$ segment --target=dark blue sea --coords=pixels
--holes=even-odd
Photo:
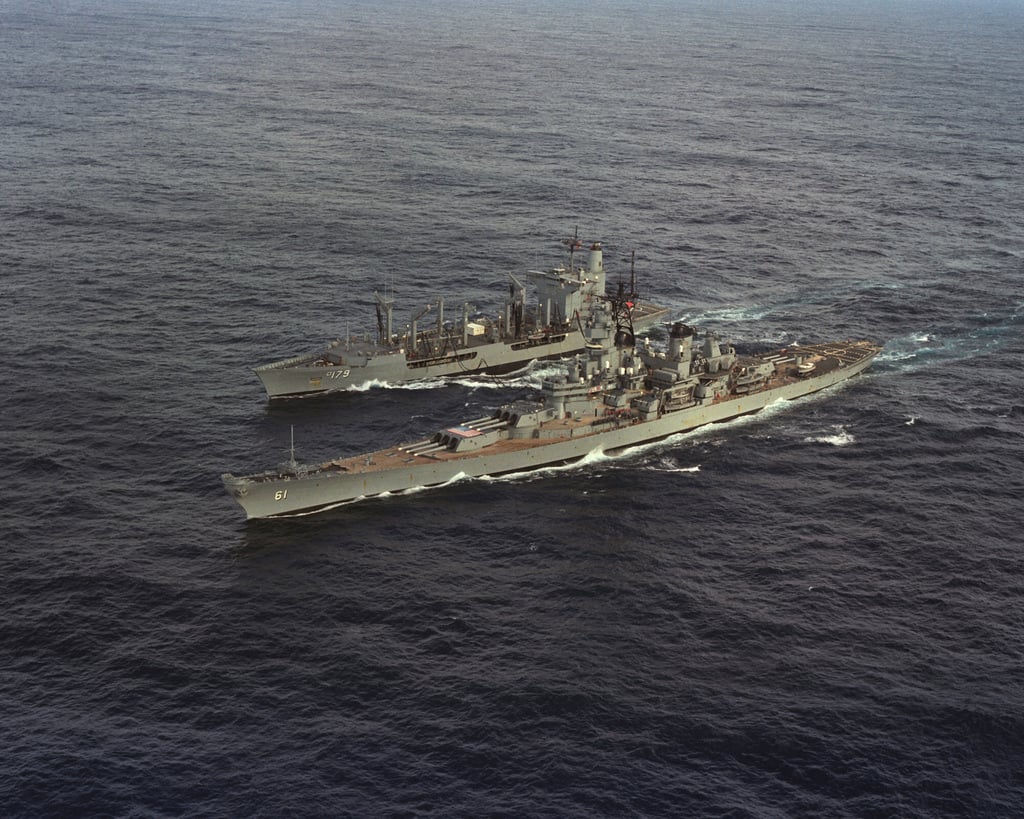
[[[1024,804],[1024,5],[1008,0],[650,0],[435,0],[165,0],[0,0],[0,815],[14,817],[1021,817]],[[870,372],[830,392],[614,458],[511,480],[478,480],[284,521],[247,523],[218,476],[263,470],[284,460],[293,426],[298,457],[309,462],[411,439],[531,391],[537,370],[508,382],[470,381],[269,403],[252,368],[373,326],[373,290],[393,289],[401,322],[435,298],[497,310],[510,273],[554,267],[575,229],[583,241],[603,241],[610,281],[627,276],[632,252],[642,293],[747,350],[857,336],[885,343]]]

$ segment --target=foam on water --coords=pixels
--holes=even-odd
[[[651,464],[645,468],[662,473],[699,473],[701,468],[699,464],[694,466],[686,467],[675,466],[668,458],[661,458],[657,463]]]
[[[822,443],[840,447],[848,446],[856,442],[856,438],[851,434],[841,425],[834,425],[835,433],[830,435],[811,436],[804,438],[804,443]]]

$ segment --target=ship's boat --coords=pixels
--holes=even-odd
[[[601,243],[590,244],[587,266],[577,266],[574,254],[583,248],[578,237],[565,241],[569,254],[568,267],[562,265],[546,272],[534,271],[526,275],[534,287],[534,299],[527,300],[527,287],[518,277],[509,273],[509,294],[498,318],[471,316],[470,305],[464,302],[459,320],[446,322],[443,298],[415,313],[407,327],[400,329],[395,325],[394,296],[375,293],[377,336],[348,337],[335,340],[324,350],[255,367],[270,399],[366,388],[374,384],[398,384],[442,377],[508,373],[524,368],[534,360],[562,358],[585,350],[596,317],[593,309],[606,297],[606,277]],[[636,327],[649,327],[667,318],[669,309],[638,299],[635,273],[631,272],[631,289]],[[428,325],[425,320],[430,311],[436,314]]]
[[[252,519],[309,513],[365,498],[446,484],[461,478],[519,473],[581,460],[594,451],[611,454],[708,424],[756,412],[777,401],[794,399],[829,387],[864,371],[882,349],[870,341],[845,341],[799,346],[757,355],[741,355],[711,332],[700,333],[682,322],[672,325],[666,350],[655,350],[648,340],[637,346],[630,302],[621,287],[618,295],[595,306],[586,348],[566,363],[564,374],[543,380],[539,398],[512,402],[489,415],[450,424],[429,437],[354,456],[337,458],[315,465],[298,465],[294,459],[280,469],[244,476],[222,475],[225,487]]]

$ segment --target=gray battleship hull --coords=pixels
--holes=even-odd
[[[245,511],[248,518],[268,518],[307,513],[356,500],[446,484],[460,478],[506,475],[577,461],[596,451],[614,455],[626,449],[701,427],[759,411],[776,402],[796,399],[826,389],[859,373],[869,367],[879,348],[874,347],[824,372],[788,381],[779,386],[750,394],[729,396],[723,400],[707,401],[648,420],[624,419],[621,424],[605,425],[598,432],[592,427],[580,427],[568,436],[515,449],[490,452],[486,447],[438,460],[413,454],[395,461],[408,448],[398,447],[365,455],[362,467],[353,463],[343,471],[326,471],[319,467],[303,472],[300,468],[292,474],[270,473],[245,477],[223,476],[225,487]],[[396,464],[382,470],[376,462],[378,458]]]

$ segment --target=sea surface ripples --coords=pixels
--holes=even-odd
[[[689,4],[685,2],[337,4],[274,0],[152,3],[0,0],[0,192],[2,467],[0,800],[4,815],[1010,817],[1024,813],[1021,620],[1022,375],[1022,8],[1001,1]],[[293,426],[299,457],[311,461],[428,433],[534,389],[543,367],[504,383],[467,381],[268,404],[251,367],[372,326],[373,290],[392,289],[402,319],[438,296],[496,311],[508,273],[552,267],[574,229],[603,244],[611,280],[628,275],[631,251],[644,292],[748,350],[841,337],[872,337],[886,346],[869,374],[819,396],[582,466],[375,499],[284,522],[247,522],[220,485],[219,473],[255,471],[282,461]]]

